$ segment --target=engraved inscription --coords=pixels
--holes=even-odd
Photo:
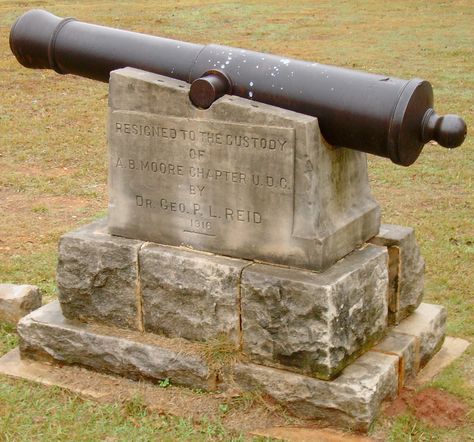
[[[223,132],[203,131],[187,130],[174,127],[165,127],[156,125],[142,124],[133,124],[121,121],[116,121],[114,127],[116,133],[120,134],[137,136],[152,137],[175,140],[180,139],[184,141],[197,142],[209,145],[224,145],[239,148],[243,148],[277,150],[283,150],[288,140],[246,135],[242,135]]]
[[[124,111],[112,111],[109,119],[110,191],[110,221],[115,231],[137,230],[137,237],[177,245],[181,244],[229,254],[242,247],[256,248],[261,241],[282,242],[291,237],[293,213],[294,169],[294,130],[290,128],[248,125],[208,120],[189,119]]]
[[[276,187],[289,190],[289,183],[287,177],[276,177],[269,175],[250,174],[240,171],[213,169],[196,166],[185,166],[181,164],[174,164],[156,161],[142,160],[135,158],[126,158],[118,157],[113,165],[117,168],[124,168],[140,172],[149,172],[163,175],[188,176],[192,179],[196,179],[207,180],[217,182],[229,182],[252,186],[257,186]],[[189,184],[194,191],[199,190],[200,195],[205,186]]]

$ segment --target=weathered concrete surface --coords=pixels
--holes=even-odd
[[[162,379],[167,378],[174,384],[205,389],[214,389],[216,378],[199,352],[200,347],[180,340],[129,331],[122,331],[115,328],[81,324],[64,318],[57,302],[52,302],[22,319],[18,325],[18,331],[20,335],[22,356],[42,360],[54,360],[63,364],[72,364],[86,366],[99,371],[119,374],[131,378]],[[278,369],[240,362],[226,367],[220,387],[264,392],[300,417],[307,419],[322,419],[333,424],[348,426],[361,430],[367,429],[377,414],[382,399],[393,397],[397,390],[398,380],[398,357],[372,352],[368,352],[344,370],[335,381],[324,381]]]
[[[343,368],[383,336],[387,325],[387,250],[383,247],[370,245],[350,254],[322,274],[296,269],[287,269],[270,265],[256,264],[246,268],[243,273],[241,287],[243,343],[243,351],[252,361],[266,365],[278,366],[324,379],[334,378]]]
[[[400,323],[394,330],[399,333],[402,333],[416,337],[419,341],[419,367],[422,368],[441,347],[445,337],[446,319],[447,317],[446,310],[443,306],[431,304],[422,303],[411,315]]]
[[[29,285],[0,284],[0,321],[4,321],[15,325],[21,318],[41,306],[42,298],[39,288],[37,286]]]
[[[115,237],[107,233],[107,220],[101,220],[64,235],[61,239],[59,245],[59,257],[57,271],[57,283],[62,311],[67,318],[88,322],[93,321],[116,326],[141,330],[140,301],[137,296],[138,260],[138,251],[144,242]]]
[[[172,379],[175,384],[210,389],[215,383],[204,361],[186,347],[185,343],[178,341],[170,341],[167,348],[163,345],[163,341],[149,334],[144,335],[137,332],[125,332],[107,327],[100,327],[69,321],[62,315],[58,302],[51,302],[22,319],[18,324],[18,330],[21,340],[20,348],[23,356],[47,360],[51,359],[66,364],[76,364],[92,368],[99,371],[113,373],[136,379],[144,378],[153,380]]]
[[[0,374],[39,383],[48,386],[55,386],[67,389],[89,399],[93,399],[99,401],[108,396],[110,392],[101,391],[96,382],[92,381],[95,377],[104,380],[105,375],[81,367],[73,366],[62,366],[23,357],[21,358],[19,347],[17,347],[0,357]],[[87,381],[84,379],[87,375]],[[116,376],[112,377],[116,380]]]
[[[397,324],[403,319],[409,315],[420,305],[423,296],[425,263],[423,258],[421,257],[419,248],[416,241],[414,229],[409,227],[387,224],[382,224],[379,233],[375,237],[370,240],[371,243],[387,247],[389,252],[390,285],[389,300],[389,324],[393,325]]]
[[[198,109],[191,104],[188,96],[189,84],[162,76],[130,68],[113,71],[110,78],[109,110],[109,229],[112,234],[177,246],[184,246],[240,258],[252,259],[317,270],[325,269],[377,233],[380,225],[380,210],[370,193],[367,175],[366,154],[348,149],[331,149],[322,138],[315,118],[233,96],[222,97],[206,110]]]
[[[140,281],[145,331],[172,337],[180,337],[195,341],[202,341],[225,335],[238,345],[240,340],[239,291],[240,276],[244,267],[250,265],[247,261],[183,250],[178,248],[148,244],[140,250]]]
[[[236,364],[234,372],[235,381],[241,389],[253,391],[257,390],[263,392],[282,404],[290,411],[297,416],[312,419],[318,418],[335,425],[348,427],[357,430],[366,431],[377,415],[383,400],[395,398],[398,388],[398,357],[374,352],[368,352],[344,370],[338,378],[332,381],[325,381],[286,371],[254,364]]]

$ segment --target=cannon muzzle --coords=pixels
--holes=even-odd
[[[464,120],[456,115],[439,116],[433,109],[433,91],[429,82],[419,79],[405,80],[257,52],[218,45],[200,45],[83,23],[70,18],[62,19],[42,10],[31,10],[20,17],[13,26],[10,35],[10,48],[20,63],[29,68],[52,69],[61,74],[74,74],[101,81],[107,82],[111,71],[129,66],[185,81],[191,83],[190,98],[197,107],[206,108],[216,99],[225,94],[231,94],[317,117],[321,131],[329,143],[389,158],[396,164],[408,166],[417,159],[425,143],[433,139],[444,147],[453,148],[461,145],[465,138],[467,130]]]

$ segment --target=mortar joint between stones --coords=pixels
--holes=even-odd
[[[141,271],[140,258],[141,252],[144,247],[150,243],[148,242],[143,242],[136,250],[136,272],[135,295],[136,299],[137,319],[137,327],[139,331],[143,333],[145,331],[144,322],[144,317],[143,298],[141,282]]]
[[[238,349],[241,353],[243,350],[243,331],[242,308],[242,280],[244,272],[246,269],[254,264],[254,262],[251,262],[241,268],[239,274],[237,286],[237,305],[238,327]]]
[[[402,354],[396,353],[398,352],[380,350],[378,349],[371,349],[370,351],[383,354],[394,356],[398,358],[398,393],[400,393],[403,386],[404,386],[405,382],[405,360]]]

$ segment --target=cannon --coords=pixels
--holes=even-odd
[[[22,65],[29,68],[52,69],[61,74],[74,74],[108,83],[110,71],[125,67],[133,67],[185,81],[190,83],[190,98],[194,105],[204,109],[224,94],[231,94],[317,117],[323,137],[332,145],[350,148],[391,159],[396,164],[407,166],[415,162],[424,146],[430,139],[447,148],[457,147],[464,141],[467,131],[465,121],[456,115],[439,116],[434,110],[432,86],[427,80],[418,79],[406,80],[288,58],[215,44],[201,45],[84,23],[71,18],[59,18],[44,10],[31,10],[20,17],[12,27],[10,35],[10,48]]]

